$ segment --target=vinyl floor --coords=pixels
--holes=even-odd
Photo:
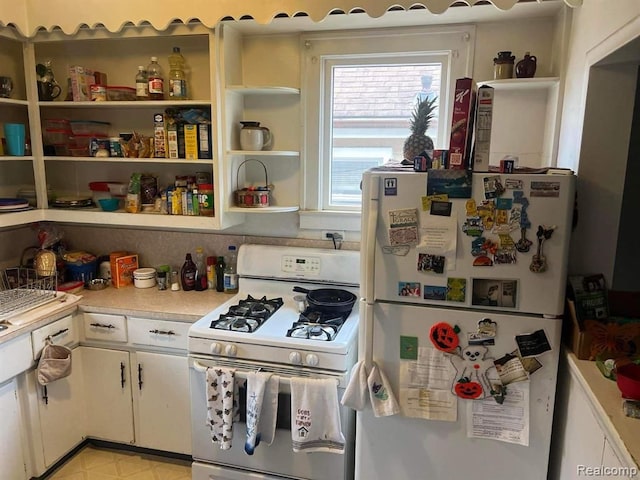
[[[119,479],[134,480],[191,480],[191,468],[190,463],[186,461],[155,456],[142,454],[134,452],[97,448],[95,446],[87,445],[69,460],[47,477],[47,480],[115,480]]]

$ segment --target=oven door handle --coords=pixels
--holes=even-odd
[[[192,364],[194,369],[198,372],[205,373],[208,367],[194,360]],[[247,380],[247,374],[252,373],[248,371],[235,370],[235,377],[242,380]],[[290,385],[291,377],[285,377],[278,374],[274,372],[274,375],[278,375],[281,383]],[[340,383],[338,379],[334,379],[337,386]]]

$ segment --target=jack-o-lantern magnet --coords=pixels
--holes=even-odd
[[[459,347],[459,339],[458,334],[460,330],[458,326],[452,326],[445,322],[440,322],[433,325],[430,330],[430,338],[435,348],[448,353],[454,352]]]

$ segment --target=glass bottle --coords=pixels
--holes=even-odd
[[[208,288],[207,275],[204,252],[202,247],[197,247],[195,255],[196,273],[195,282],[195,291],[203,291]]]
[[[136,100],[149,100],[149,89],[148,76],[147,71],[144,66],[138,66],[138,70],[137,74],[135,78],[136,92]]]
[[[173,47],[173,53],[168,58],[170,67],[169,76],[169,95],[170,99],[179,100],[185,100],[188,98],[187,93],[187,84],[185,72],[185,60],[178,47]]]
[[[232,245],[228,247],[229,256],[229,260],[224,270],[224,293],[237,293],[239,289],[238,284],[238,275],[236,269],[236,247]]]
[[[158,60],[156,56],[151,57],[151,62],[147,68],[149,97],[150,100],[164,100],[164,77],[162,69],[157,60]]]
[[[215,268],[216,278],[216,292],[224,292],[224,275],[225,265],[223,256],[218,256],[217,261]]]
[[[182,290],[187,291],[194,290],[195,288],[196,273],[197,269],[196,265],[193,261],[190,253],[187,253],[185,261],[181,269],[181,278]]]

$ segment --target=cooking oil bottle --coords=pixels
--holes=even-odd
[[[181,52],[179,47],[173,47],[173,53],[168,58],[170,67],[169,76],[169,98],[175,100],[185,100],[188,98],[187,91],[187,84],[185,72],[185,60]]]

